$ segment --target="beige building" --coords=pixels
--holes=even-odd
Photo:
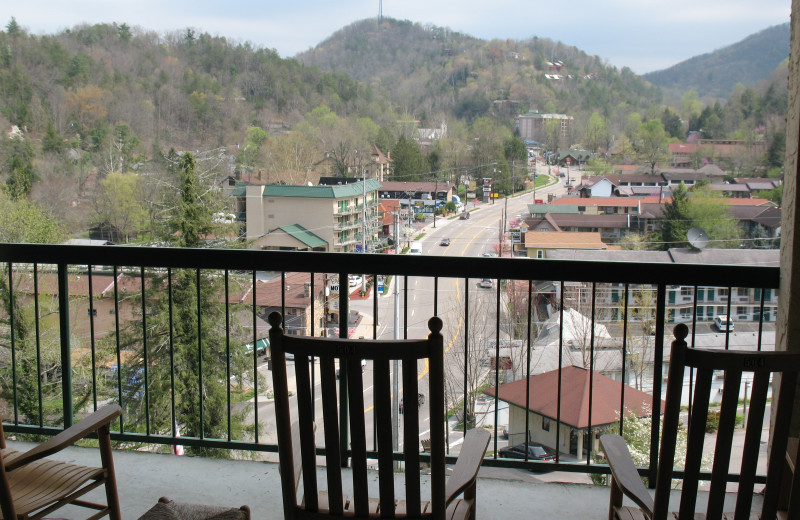
[[[320,250],[335,252],[348,252],[359,251],[364,244],[369,252],[378,242],[380,223],[378,216],[378,189],[382,186],[376,178],[349,184],[309,186],[268,185],[264,186],[254,185],[246,186],[243,204],[246,216],[246,239],[254,241],[253,247],[265,249]]]
[[[539,231],[528,231],[523,233],[524,245],[528,257],[541,259],[548,258],[548,253],[552,251],[566,249],[571,250],[575,249],[582,250],[605,250],[609,248],[602,240],[601,232],[571,232]]]
[[[532,110],[525,114],[518,115],[515,119],[515,125],[519,132],[521,138],[526,141],[537,141],[543,144],[546,140],[546,126],[549,121],[557,121],[560,127],[559,136],[559,148],[566,149],[571,146],[573,139],[573,127],[574,117],[569,115],[561,114],[538,113],[536,110]]]

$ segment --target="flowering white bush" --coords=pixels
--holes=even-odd
[[[639,467],[649,465],[650,457],[651,423],[651,418],[648,413],[640,417],[633,413],[624,416],[622,436],[625,440],[630,452],[634,464]],[[675,461],[682,467],[685,460],[687,445],[687,433],[684,427],[680,426],[677,433],[675,451]],[[595,483],[605,485],[607,481],[607,475],[592,474],[592,478]],[[619,422],[615,425],[608,428],[607,432],[619,432]],[[603,462],[597,455],[602,455],[598,453],[595,457],[595,462]],[[660,419],[659,430],[663,430],[663,419]],[[673,481],[673,487],[677,487],[678,481]],[[642,477],[646,484],[646,477]]]

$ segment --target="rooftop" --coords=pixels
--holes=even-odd
[[[265,197],[286,197],[309,198],[327,198],[336,199],[352,197],[362,195],[364,188],[362,181],[353,183],[331,186],[318,185],[314,186],[292,185],[268,185],[263,187],[262,195]],[[377,179],[366,179],[366,191],[370,192],[378,190],[382,185]]]

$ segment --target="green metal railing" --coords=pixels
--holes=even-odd
[[[469,305],[483,294],[491,294],[495,305],[491,318],[498,356],[489,376],[500,382],[500,343],[509,285],[516,280],[526,288],[528,309],[520,327],[528,357],[535,347],[530,330],[537,325],[531,314],[535,293],[552,297],[551,308],[563,316],[567,288],[581,286],[590,299],[591,335],[588,347],[593,361],[598,340],[594,335],[598,292],[609,283],[622,290],[624,310],[628,310],[630,288],[642,285],[655,294],[654,345],[651,392],[654,404],[661,402],[669,288],[691,286],[697,303],[697,287],[731,288],[732,281],[761,295],[759,316],[764,316],[765,290],[778,288],[779,272],[776,267],[533,260],[525,258],[440,257],[238,250],[0,244],[0,265],[5,293],[0,351],[2,392],[7,404],[4,427],[10,433],[53,434],[72,423],[73,418],[105,401],[119,401],[138,414],[123,414],[112,437],[117,441],[263,452],[278,450],[260,425],[270,423],[260,396],[257,348],[247,357],[247,369],[234,367],[238,342],[257,344],[267,330],[258,331],[259,319],[275,308],[287,315],[287,273],[307,273],[311,296],[325,291],[326,280],[334,276],[343,281],[351,274],[381,275],[398,281],[418,277],[430,280],[424,297],[432,301],[435,314],[446,304],[440,288],[446,278],[466,282],[487,278],[498,281],[492,292],[476,294],[470,283],[464,283],[460,317],[461,337],[469,338],[478,325]],[[226,377],[226,430],[207,435],[201,426],[199,435],[179,436],[178,428],[185,420],[176,412],[178,389],[187,386],[186,395],[205,395],[209,374]],[[194,302],[190,315],[195,330],[179,332],[197,339],[197,373],[190,385],[176,379],[176,331],[187,322],[187,306],[177,306],[177,300]],[[308,335],[328,334],[327,323],[320,326],[317,316],[335,306],[310,296]],[[497,437],[486,465],[552,470],[550,463],[497,458]],[[339,336],[347,337],[351,302],[344,289],[336,297]],[[253,404],[234,401],[232,379],[248,373],[253,389]],[[592,443],[585,462],[558,462],[559,470],[606,473],[608,467],[591,461]],[[641,471],[655,475],[659,434],[656,415],[651,422],[650,465]],[[245,433],[233,431],[231,417],[244,409],[252,412],[252,429]],[[277,293],[263,295],[261,275],[268,272],[276,276]],[[465,359],[477,349],[487,348],[462,338]],[[197,406],[199,424],[206,425],[206,404],[201,396]],[[464,372],[463,417],[469,417],[466,377],[469,367]],[[408,324],[408,292],[402,298],[404,329]],[[370,295],[374,316],[379,315],[379,300],[374,289]],[[760,349],[765,322],[757,321],[757,342]],[[224,319],[211,317],[210,310],[224,308]],[[219,343],[208,347],[208,331],[213,331]],[[22,379],[30,373],[38,374],[36,385]],[[692,313],[692,330],[705,317]],[[623,321],[621,337],[626,339],[630,321]],[[589,425],[586,434],[591,437],[600,425]],[[170,398],[154,392],[157,384]],[[621,347],[623,360],[627,349],[623,338]],[[559,429],[561,416],[551,418]],[[568,347],[559,339],[559,352]],[[730,316],[732,303],[729,297],[726,304]],[[524,376],[531,375],[529,360]],[[563,439],[556,436],[557,450]],[[188,286],[193,294],[182,294]]]

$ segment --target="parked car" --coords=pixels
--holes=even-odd
[[[449,238],[443,238],[440,243],[441,246],[449,246],[451,243],[451,239]]]
[[[718,315],[714,317],[714,324],[720,332],[724,332],[728,331],[733,332],[734,330],[734,324],[733,320],[726,315]]]
[[[493,287],[493,283],[492,279],[487,278],[483,278],[478,283],[479,287],[483,288],[487,288],[491,289]]]
[[[409,249],[407,254],[412,255],[421,255],[422,253],[422,247],[421,242],[417,241],[413,241]]]
[[[498,456],[505,458],[525,459],[526,451],[528,460],[533,460],[552,461],[556,460],[555,452],[549,448],[537,443],[531,443],[526,446],[524,443],[514,446],[501,448],[498,452]]]
[[[494,257],[495,255],[493,253],[489,252],[485,252],[481,255],[484,257]]]
[[[349,275],[349,286],[352,287],[357,286],[362,284],[362,277],[359,275]]]
[[[261,338],[256,342],[257,348],[257,355],[265,355],[269,346],[269,338]],[[252,354],[253,350],[253,344],[248,342],[245,346],[245,352],[248,354]]]
[[[459,217],[460,220],[466,220],[470,218],[470,213],[465,211],[466,212],[462,212]]]

